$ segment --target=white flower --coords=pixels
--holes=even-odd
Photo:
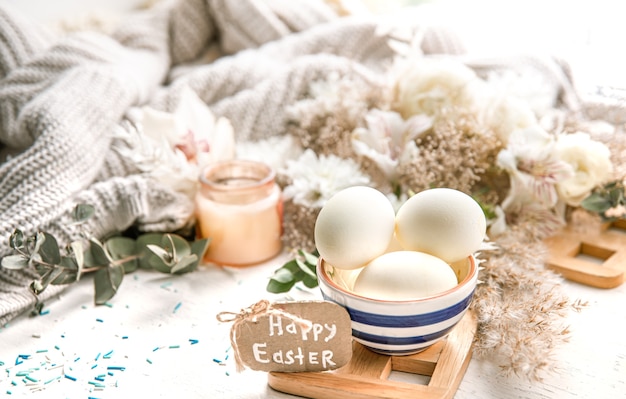
[[[531,128],[538,123],[535,115],[528,104],[519,99],[512,97],[502,97],[494,94],[487,99],[481,107],[482,111],[480,117],[486,125],[491,127],[501,141],[506,146],[508,143],[510,135],[515,131]]]
[[[425,115],[415,115],[405,121],[399,113],[372,109],[365,117],[367,128],[356,128],[352,135],[352,146],[357,154],[373,160],[389,181],[395,181],[397,177],[396,168],[400,162],[411,162],[417,159],[419,152],[414,139],[432,126],[432,119]]]
[[[273,136],[263,140],[255,141],[245,141],[237,143],[236,152],[236,158],[263,162],[271,167],[276,171],[286,166],[287,161],[294,159],[301,155],[303,151],[302,147],[292,135],[283,135],[281,136]]]
[[[187,88],[182,92],[180,102],[174,113],[163,112],[146,106],[142,108],[143,112],[142,123],[145,135],[158,141],[164,139],[169,143],[170,147],[175,148],[183,153],[190,162],[195,162],[201,168],[209,163],[233,158],[235,149],[233,126],[225,117],[216,118],[208,107],[191,89]]]
[[[518,100],[536,116],[542,116],[553,110],[558,96],[558,91],[555,84],[546,79],[546,75],[532,68],[525,68],[518,71],[506,69],[497,69],[489,73],[486,80],[494,92],[500,93],[500,96],[504,96]]]
[[[502,207],[506,210],[515,205],[526,204],[536,202],[547,208],[553,207],[559,199],[555,186],[559,182],[570,177],[573,173],[570,165],[555,157],[554,151],[555,141],[553,137],[537,125],[530,128],[515,130],[510,136],[508,147],[499,153],[497,159],[497,165],[509,173],[510,181],[510,188],[507,198],[502,202]]]
[[[612,172],[612,166],[609,149],[602,143],[592,140],[588,134],[580,132],[570,134],[565,134],[558,136],[555,149],[557,158],[569,164],[575,173],[567,179],[560,181],[557,185],[557,189],[560,196],[568,205],[578,206],[583,199],[589,195],[594,188],[608,180]]]
[[[475,100],[482,84],[484,84],[470,68],[459,62],[445,59],[434,59],[422,58],[416,61],[396,66],[394,77],[395,102],[394,106],[405,118],[419,114],[436,115],[441,108],[447,105],[453,105],[466,110],[473,110],[475,106]]]
[[[200,169],[209,163],[234,158],[234,133],[230,122],[224,118],[215,118],[211,111],[190,88],[182,93],[181,102],[173,114],[146,107],[133,110],[135,114],[133,118],[139,127],[139,136],[126,138],[128,148],[117,148],[125,156],[129,157],[143,171],[151,174],[164,185],[193,198],[197,190],[198,177]]]
[[[350,159],[345,159],[332,155],[322,155],[318,156],[308,148],[298,159],[287,161],[287,166],[279,172],[290,178],[291,183],[283,189],[283,195],[285,199],[291,199],[294,203],[313,208],[321,208],[332,195],[345,188],[357,185],[370,185],[370,178],[361,172],[358,164]]]

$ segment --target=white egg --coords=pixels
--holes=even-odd
[[[355,269],[364,265],[376,257],[385,252],[391,240],[395,226],[395,213],[392,205],[386,196],[376,189],[364,186],[354,186],[342,190],[330,198],[321,209],[316,220],[314,231],[315,245],[320,255],[325,261],[339,269]]]
[[[475,252],[479,248],[485,237],[486,231],[486,220],[480,205],[470,196],[460,191],[447,188],[435,188],[420,192],[409,198],[399,209],[396,216],[396,237],[404,249],[408,250],[425,252],[436,256],[450,263],[467,257]]]
[[[455,287],[458,283],[456,275],[452,268],[441,259],[429,254],[415,251],[397,251],[384,254],[376,258],[364,267],[356,279],[353,291],[357,294],[365,297],[384,300],[407,300],[427,297],[439,294]]]

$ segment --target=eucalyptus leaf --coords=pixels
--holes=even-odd
[[[23,269],[29,265],[29,258],[23,255],[18,254],[16,255],[9,255],[2,258],[1,264],[3,268],[14,270],[19,270]]]
[[[159,246],[151,244],[147,244],[147,248],[153,253],[165,264],[171,265],[172,263],[173,258],[170,252],[169,252],[165,249]]]
[[[49,234],[50,233],[42,232],[44,238],[39,247],[38,253],[41,255],[43,262],[53,265],[59,264],[61,260],[61,256],[59,246],[55,237]]]
[[[36,295],[38,295],[42,292],[43,292],[45,288],[39,280],[35,280],[30,283],[29,287],[31,291],[32,292]]]
[[[91,237],[90,241],[91,245],[90,246],[90,250],[91,254],[94,264],[93,266],[107,266],[114,262],[109,255],[106,249],[103,244],[96,239]]]
[[[265,289],[269,292],[278,294],[279,293],[284,293],[290,291],[295,284],[295,280],[285,283],[281,283],[273,279],[270,279]]]
[[[611,206],[616,206],[622,204],[624,198],[623,194],[623,190],[620,188],[615,188],[610,190],[609,191],[609,202],[613,205]]]
[[[311,253],[299,249],[297,257],[288,261],[275,271],[268,282],[266,290],[273,293],[281,293],[288,292],[296,283],[301,282],[308,288],[313,288],[317,286],[318,282],[316,272],[317,263],[319,258],[317,252]]]
[[[160,272],[169,274],[171,271],[173,265],[171,263],[167,263],[161,258],[155,255],[155,256],[151,257],[150,260],[150,268]]]
[[[309,253],[305,251],[301,250],[297,251],[304,259],[304,261],[310,265],[316,266],[318,262],[319,257],[315,254]]]
[[[182,237],[178,235],[174,234],[165,234],[162,241],[162,246],[167,249],[172,248],[172,259],[175,261],[186,256],[191,254],[192,252],[190,243]]]
[[[302,279],[302,283],[308,288],[314,288],[318,286],[318,281],[317,276],[313,277],[309,276],[310,275],[305,275]]]
[[[23,249],[24,245],[24,240],[23,233],[20,229],[15,229],[13,233],[10,235],[9,242],[11,248],[14,249],[18,250]]]
[[[95,303],[98,305],[102,305],[115,296],[123,280],[124,274],[123,267],[116,265],[111,265],[111,266],[100,269],[96,271],[94,276],[95,294]]]
[[[75,241],[70,244],[71,254],[73,255],[76,263],[77,269],[77,281],[82,274],[85,261],[84,256],[83,245],[79,241]]]
[[[152,263],[154,258],[158,258],[148,247],[148,245],[153,245],[160,246],[162,237],[162,234],[154,233],[147,233],[139,236],[136,241],[136,246],[138,255],[140,256],[139,261],[139,267],[145,269],[152,269]]]
[[[95,213],[95,209],[92,205],[88,204],[79,204],[75,207],[74,212],[74,220],[77,222],[82,222],[87,220],[92,217]]]
[[[41,232],[37,232],[34,238],[34,244],[32,252],[32,254],[39,254],[40,247],[42,246],[45,240],[45,234]]]
[[[108,239],[105,243],[105,247],[111,258],[115,261],[126,260],[122,262],[126,274],[133,272],[138,268],[137,250],[136,245],[136,241],[127,237],[118,236]]]
[[[581,202],[581,206],[585,209],[594,212],[598,213],[602,213],[611,208],[612,206],[611,202],[599,193],[593,193],[587,197]]]
[[[280,283],[287,283],[293,281],[294,281],[294,274],[287,268],[283,267],[275,271],[275,272],[271,277],[271,279],[276,281]]]
[[[190,254],[183,257],[172,267],[171,272],[173,274],[182,274],[187,273],[192,271],[196,269],[198,258],[195,254]]]
[[[199,260],[203,258],[205,256],[206,252],[209,247],[211,239],[197,239],[191,243],[191,252],[196,255],[199,259]]]
[[[296,259],[296,263],[300,269],[301,270],[310,277],[315,278],[316,278],[316,275],[314,269],[315,266],[313,266],[313,270],[311,270],[311,267],[307,264],[299,259]]]
[[[60,268],[53,268],[51,269],[42,277],[41,282],[44,288],[51,284],[54,281],[64,273],[64,269]]]

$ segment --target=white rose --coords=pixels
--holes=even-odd
[[[610,178],[612,171],[612,166],[609,149],[602,143],[592,140],[588,134],[580,132],[570,134],[560,135],[557,140],[555,149],[557,158],[571,165],[574,171],[574,175],[567,179],[560,181],[557,185],[557,191],[561,199],[571,206],[578,206],[582,200],[590,194],[593,189]]]
[[[505,97],[501,98],[494,96],[487,100],[485,106],[482,106],[483,112],[482,118],[487,125],[491,127],[505,146],[508,144],[510,136],[514,131],[521,130],[533,127],[538,123],[535,115],[529,106],[525,102],[513,97]]]
[[[394,85],[395,107],[402,116],[406,119],[414,115],[422,114],[433,115],[445,104],[455,105],[465,109],[469,109],[474,106],[473,93],[476,84],[483,83],[470,68],[461,63],[450,60],[437,60],[423,58],[408,64],[396,70],[396,81]]]

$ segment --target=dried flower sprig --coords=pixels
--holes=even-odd
[[[541,234],[533,230],[538,227],[537,223],[524,223],[507,230],[498,240],[498,250],[481,253],[481,266],[480,283],[477,287],[472,307],[478,318],[478,329],[474,349],[475,354],[480,357],[489,357],[496,360],[505,375],[514,374],[533,380],[540,380],[545,373],[554,372],[557,368],[553,357],[555,349],[569,340],[570,332],[565,322],[567,315],[572,311],[580,311],[586,304],[577,300],[570,300],[561,287],[562,277],[544,267],[544,263],[547,257],[547,249],[541,240],[537,239]]]
[[[207,249],[209,244],[209,239],[202,239],[191,242],[176,234],[147,233],[139,236],[135,239],[118,235],[112,236],[101,242],[94,237],[86,236],[88,245],[85,249],[82,241],[74,241],[62,252],[55,237],[45,232],[38,232],[30,236],[26,236],[17,228],[11,235],[9,240],[11,248],[17,252],[2,259],[2,267],[15,270],[19,270],[32,267],[40,277],[32,282],[29,287],[36,299],[33,314],[40,314],[45,304],[39,300],[39,295],[50,285],[64,285],[77,282],[85,274],[94,273],[95,303],[100,306],[115,296],[123,280],[125,274],[131,273],[140,268],[151,269],[170,274],[182,274],[195,270]],[[82,223],[94,214],[93,206],[81,204],[76,207],[74,214],[77,223]]]

